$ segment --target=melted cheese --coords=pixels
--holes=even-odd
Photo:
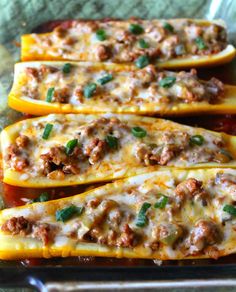
[[[125,113],[148,114],[159,114],[163,116],[176,115],[194,115],[200,112],[204,114],[209,113],[236,113],[236,102],[234,96],[236,91],[236,87],[227,85],[224,86],[224,92],[215,84],[212,81],[206,82],[199,80],[196,75],[190,73],[159,72],[150,66],[138,71],[134,66],[83,62],[81,63],[70,63],[71,66],[70,73],[63,73],[62,69],[65,63],[61,62],[29,62],[16,64],[14,82],[13,87],[9,95],[9,106],[17,110],[37,115],[57,112],[68,113],[87,113],[110,112]],[[169,88],[164,88],[158,85],[158,81],[163,74],[167,77],[171,77],[176,78],[175,84]],[[84,90],[89,83],[97,84],[96,92],[89,98],[84,97]],[[114,79],[103,85],[99,85],[98,80],[110,73]],[[49,88],[54,88],[54,96],[51,103],[46,101],[47,92]],[[29,70],[36,70],[35,77],[28,73]]]
[[[1,144],[4,161],[4,182],[15,185],[30,187],[56,186],[82,184],[99,181],[107,181],[117,178],[125,177],[149,171],[162,165],[173,166],[180,168],[219,167],[236,167],[235,137],[202,129],[185,126],[166,120],[135,116],[106,114],[101,116],[91,115],[57,115],[53,114],[44,117],[24,120],[6,128],[1,134]],[[44,174],[45,167],[42,155],[49,153],[52,147],[64,147],[70,139],[78,139],[79,147],[84,154],[81,159],[76,158],[73,166],[79,169],[76,174],[65,174],[59,178]],[[107,147],[101,151],[98,160],[93,160],[93,145],[88,155],[87,149],[95,138],[104,143],[108,131],[113,131],[112,135],[118,139],[118,149],[112,149]],[[22,135],[29,137],[29,145],[20,150],[19,156],[10,153],[11,144],[15,146],[16,138]],[[201,145],[189,145],[190,137],[201,134],[205,142]],[[147,135],[142,138],[135,137],[132,133],[132,127],[140,127],[146,131]],[[47,123],[53,124],[53,128],[47,140],[42,139],[44,129]],[[17,159],[26,157],[28,164],[20,170],[15,167]],[[221,153],[222,149],[227,153],[222,161],[217,158]],[[62,160],[58,167],[62,169],[66,164]]]
[[[235,50],[232,45],[227,46],[226,39],[226,30],[223,21],[214,21],[183,19],[173,19],[171,20],[131,20],[117,21],[113,20],[109,21],[71,21],[71,26],[66,29],[58,27],[52,32],[44,34],[36,34],[24,35],[22,38],[22,61],[35,60],[63,60],[86,61],[110,61],[118,63],[129,63],[141,55],[147,54],[154,60],[158,59],[157,66],[172,68],[178,67],[210,65],[228,62],[235,56]],[[137,24],[142,27],[143,32],[136,34],[130,33],[130,25]],[[104,40],[99,40],[96,36],[96,31],[103,30],[106,36]],[[204,48],[198,48],[195,40],[200,37],[205,44]],[[148,48],[141,48],[139,45],[139,39],[143,39],[148,43]],[[182,49],[176,50],[178,46]]]
[[[216,257],[211,252],[217,250],[217,257],[224,256],[234,252],[236,243],[235,230],[235,218],[231,216],[225,221],[221,214],[228,215],[223,209],[224,204],[231,204],[233,199],[230,191],[231,186],[217,182],[217,175],[222,174],[230,175],[236,178],[236,171],[231,169],[172,170],[167,168],[166,170],[148,173],[112,183],[76,196],[42,203],[37,203],[16,208],[6,209],[0,212],[0,226],[13,217],[23,217],[31,222],[38,224],[49,224],[52,232],[51,241],[43,246],[41,241],[30,234],[9,235],[6,231],[0,230],[0,259],[7,259],[38,257],[67,256],[104,256],[136,258],[149,258],[165,260],[170,259],[180,259]],[[113,219],[117,211],[121,212],[119,216],[120,226],[127,223],[139,240],[132,248],[122,246],[118,247],[111,242],[95,242],[84,235],[94,228],[101,227],[101,235],[107,236],[109,230],[113,229],[120,233],[120,227],[115,227]],[[201,233],[197,234],[197,224],[202,220],[210,221],[215,224],[221,234],[215,241],[196,251],[197,246],[193,245],[192,240],[193,231],[201,239]],[[193,178],[203,183],[202,187],[206,195],[207,203],[203,203],[202,198],[197,197],[195,193],[192,197],[186,197],[178,208],[178,199],[175,189],[178,184]],[[180,226],[185,232],[174,246],[172,241],[164,242],[157,246],[153,245],[155,241],[155,228],[164,224],[166,226]],[[64,222],[56,221],[56,211],[72,205],[85,207],[84,212],[79,216],[75,216]],[[145,201],[152,205],[146,213],[148,222],[143,227],[139,227],[135,224],[140,208]],[[168,197],[168,204],[162,209],[157,209],[153,207],[160,197],[160,192]],[[113,202],[113,207],[104,207],[105,202]],[[91,206],[89,202],[98,200],[98,206]],[[102,221],[96,221],[100,213],[103,217]]]

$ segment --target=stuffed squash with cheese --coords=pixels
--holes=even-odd
[[[76,196],[41,203],[37,203],[4,210],[0,212],[0,258],[9,260],[36,257],[101,256],[111,257],[144,258],[167,260],[197,258],[216,258],[236,252],[236,236],[235,223],[236,209],[233,204],[236,199],[236,170],[225,169],[177,170],[166,170],[148,173],[112,183]]]
[[[41,60],[61,60],[84,61],[95,61],[121,63],[135,63],[140,68],[151,62],[160,67],[168,68],[191,67],[217,65],[231,61],[235,55],[235,48],[231,45],[227,45],[227,36],[225,24],[222,20],[214,21],[187,19],[157,20],[142,20],[138,19],[122,20],[110,20],[104,20],[90,21],[76,20],[68,22],[66,28],[62,25],[57,27],[51,32],[43,34],[30,34],[22,36],[22,48],[21,55],[22,61]]]
[[[29,187],[47,187],[73,185],[110,180],[134,175],[152,170],[162,166],[170,166],[180,168],[236,167],[236,137],[222,133],[218,133],[199,128],[185,126],[166,120],[130,115],[118,115],[110,114],[100,115],[52,114],[44,117],[24,120],[14,124],[4,129],[1,134],[1,144],[3,159],[4,182],[13,185]]]
[[[236,113],[236,86],[225,85],[218,79],[212,78],[208,81],[200,80],[197,76],[196,70],[193,69],[189,72],[180,71],[182,72],[161,71],[156,69],[153,65],[149,65],[142,69],[138,69],[133,66],[117,64],[82,62],[78,63],[74,62],[70,63],[62,62],[28,62],[16,64],[15,69],[14,84],[9,96],[9,106],[19,111],[37,115],[42,115],[50,113],[102,113],[106,112],[140,114],[158,114],[162,116],[178,116],[204,114],[213,114]]]

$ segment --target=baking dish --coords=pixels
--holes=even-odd
[[[235,255],[217,260],[208,260],[180,262],[166,262],[159,266],[148,260],[112,260],[82,258],[69,260],[61,259],[38,261],[26,261],[22,264],[18,262],[1,262],[1,273],[0,284],[17,287],[34,286],[39,290],[44,291],[56,288],[60,291],[65,291],[65,287],[73,289],[73,285],[68,286],[68,282],[72,281],[77,284],[83,281],[83,286],[77,286],[75,289],[86,288],[89,283],[92,290],[100,282],[104,283],[103,289],[110,289],[115,285],[125,287],[129,289],[136,287],[141,289],[171,287],[186,287],[210,285],[218,286],[220,281],[228,286],[236,286],[234,279],[236,275],[236,260]],[[30,15],[24,19],[23,13],[12,22],[15,29],[14,33],[2,37],[0,41],[6,48],[1,48],[5,55],[1,62],[3,66],[0,70],[2,88],[8,93],[10,84],[9,78],[12,68],[8,65],[13,63],[11,55],[17,60],[20,50],[12,44],[12,40],[18,38],[20,34],[29,32],[36,26],[46,21],[61,18],[91,18],[91,14],[95,18],[99,18],[109,16],[126,18],[133,15],[144,18],[159,17],[207,17],[211,19],[221,17],[228,23],[230,36],[233,41],[234,33],[234,24],[232,20],[233,11],[236,11],[233,1],[219,1],[217,6],[215,1],[204,1],[200,3],[201,8],[188,8],[194,6],[194,1],[180,10],[181,1],[174,2],[168,0],[165,4],[157,0],[155,6],[159,8],[154,11],[152,2],[148,2],[145,6],[141,1],[137,7],[135,1],[124,1],[117,9],[118,3],[109,3],[109,1],[100,1],[96,5],[95,1],[80,1],[59,11],[54,0],[50,6],[54,6],[53,12],[47,12],[46,1],[36,1],[40,4],[31,8]],[[202,126],[217,130],[226,130],[232,134],[236,132],[235,116],[215,117],[177,119],[176,121],[188,124]],[[197,71],[202,78],[213,75],[230,84],[236,85],[235,62],[218,68]],[[5,109],[1,114],[2,127],[18,119],[18,114],[5,108],[2,101],[1,107]],[[5,200],[8,193],[12,200],[16,199],[15,193],[25,194],[25,189],[12,189],[6,184],[3,188]],[[24,8],[22,1],[17,1],[19,6],[25,13],[29,11]],[[168,11],[164,9],[171,3],[173,7]],[[56,25],[52,22],[46,25],[47,28]],[[1,30],[4,34],[4,26],[1,26]],[[2,20],[7,21],[4,15]],[[8,10],[13,11],[12,6]],[[40,31],[41,27],[35,31]],[[6,13],[2,10],[2,14]]]

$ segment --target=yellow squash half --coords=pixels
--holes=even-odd
[[[132,63],[140,56],[146,55],[158,66],[162,68],[174,68],[208,66],[220,65],[231,61],[235,55],[235,48],[231,45],[227,45],[227,40],[225,23],[221,20],[212,21],[192,19],[174,19],[170,20],[127,20],[119,21],[115,20],[83,21],[78,20],[72,21],[70,26],[66,28],[63,25],[56,28],[51,32],[42,34],[28,34],[22,36],[21,51],[21,61],[46,60],[97,61],[107,61],[117,63]]]
[[[236,167],[236,137],[222,133],[218,133],[199,128],[189,127],[166,120],[130,115],[118,115],[110,114],[100,115],[53,114],[43,117],[24,120],[14,124],[4,129],[1,134],[1,145],[3,157],[4,183],[27,187],[47,187],[73,185],[103,181],[132,176],[166,166],[181,168]]]
[[[233,214],[236,210],[232,203],[235,199],[235,195],[232,191],[236,186],[236,170],[227,169],[175,170],[166,169],[166,170],[148,173],[112,183],[76,196],[40,203],[35,203],[15,208],[6,209],[0,212],[0,258],[9,260],[39,257],[99,256],[124,258],[146,258],[163,260],[209,258],[216,258],[236,252],[235,218]]]
[[[35,115],[42,115],[52,113],[102,113],[106,112],[136,114],[158,114],[162,116],[178,116],[204,114],[232,114],[236,113],[236,86],[224,85],[219,81],[214,78],[208,81],[203,81],[198,78],[195,71],[187,72],[182,72],[159,71],[150,65],[142,69],[138,69],[133,66],[117,64],[82,62],[78,63],[74,62],[70,63],[62,62],[27,62],[16,64],[15,69],[14,83],[11,91],[9,95],[9,106],[19,111]],[[52,90],[51,100],[48,100],[48,93]],[[89,86],[96,86],[89,91]]]

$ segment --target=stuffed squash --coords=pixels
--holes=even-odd
[[[50,113],[93,113],[110,112],[140,114],[158,114],[162,116],[191,115],[215,113],[236,113],[236,87],[223,84],[219,79],[212,78],[208,81],[200,80],[197,76],[196,70],[193,69],[189,72],[183,72],[159,71],[153,65],[149,65],[142,69],[138,69],[133,66],[116,64],[83,62],[78,63],[74,62],[70,63],[62,62],[27,62],[16,64],[15,69],[14,84],[9,96],[9,106],[17,110],[31,114],[38,115],[42,115]]]
[[[185,19],[159,20],[142,20],[138,19],[122,20],[112,20],[107,20],[90,21],[76,20],[68,22],[66,28],[62,25],[57,27],[51,32],[43,34],[30,34],[22,36],[22,48],[21,55],[22,61],[39,60],[62,60],[85,61],[95,61],[121,63],[135,63],[139,68],[150,62],[157,64],[157,66],[167,68],[190,67],[217,65],[231,61],[235,55],[235,48],[231,45],[227,45],[227,36],[225,24],[222,20],[216,21]]]
[[[40,118],[23,120],[4,129],[1,134],[1,143],[3,159],[4,182],[13,185],[29,187],[45,187],[73,185],[110,180],[134,175],[152,170],[162,166],[170,166],[180,168],[236,167],[236,137],[222,133],[218,133],[198,128],[189,127],[165,120],[131,115],[114,115],[110,114],[102,115],[51,114]]]
[[[236,198],[236,170],[224,169],[186,170],[167,170],[148,173],[112,183],[76,196],[41,203],[37,203],[4,210],[0,212],[0,258],[9,260],[36,257],[101,256],[111,257],[144,258],[167,260],[197,258],[216,258],[236,252],[236,232],[235,227],[236,209],[234,205]]]

